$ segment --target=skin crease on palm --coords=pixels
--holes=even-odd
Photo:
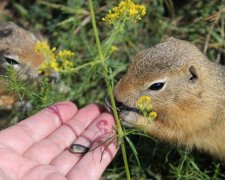
[[[4,130],[0,131],[0,179],[6,180],[11,179],[15,180],[19,179],[24,180],[40,180],[44,179],[53,180],[62,180],[67,179],[72,180],[81,179],[86,180],[90,179],[95,180],[99,179],[107,166],[111,161],[117,152],[116,143],[111,143],[105,151],[105,145],[104,143],[99,147],[92,151],[90,151],[83,155],[79,154],[72,154],[69,150],[70,145],[73,143],[80,144],[92,148],[114,134],[113,126],[115,126],[113,117],[96,104],[91,104],[79,110],[77,108],[72,102],[60,102],[43,110],[21,122]]]

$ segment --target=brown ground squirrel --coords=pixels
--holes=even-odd
[[[44,60],[41,54],[37,53],[34,48],[36,44],[38,39],[31,33],[19,27],[15,24],[11,22],[7,22],[0,25],[0,76],[5,75],[6,71],[5,66],[9,66],[13,67],[15,71],[22,71],[23,75],[29,77],[37,77],[38,74],[37,71],[38,68],[43,61]],[[16,97],[13,95],[9,95],[5,87],[5,82],[1,78],[0,83],[0,108],[10,108],[12,104],[16,101]]]
[[[194,46],[188,42],[170,37],[168,40],[148,49],[143,50],[137,54],[134,61],[123,78],[119,81],[115,88],[114,94],[117,101],[120,102],[120,115],[124,125],[133,126],[145,126],[148,133],[168,142],[184,145],[208,152],[216,156],[221,160],[225,161],[225,72],[225,68],[218,64],[209,61],[206,56],[202,53]],[[142,95],[147,95],[151,97],[153,109],[158,115],[156,119],[151,123],[146,123],[147,119],[138,113],[136,102]]]

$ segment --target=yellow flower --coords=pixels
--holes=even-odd
[[[125,1],[121,1],[118,6],[114,7],[111,11],[110,9],[107,15],[101,20],[106,21],[110,24],[114,24],[116,21],[121,20],[126,20],[124,21],[130,20],[134,20],[135,22],[141,20],[141,16],[142,18],[146,13],[146,9],[144,5],[140,5],[136,4],[131,0],[123,0]]]
[[[62,64],[64,70],[65,69],[66,70],[67,68],[67,70],[73,67],[73,63],[72,62],[68,60],[64,60]]]
[[[149,115],[150,118],[155,119],[157,117],[157,113],[153,111],[154,112],[150,112]]]
[[[110,49],[110,53],[114,53],[114,52],[118,51],[118,47],[114,45],[112,45]]]
[[[141,96],[137,101],[137,105],[138,109],[142,112],[143,116],[147,118],[147,122],[150,123],[157,117],[157,113],[154,111],[152,111],[151,99],[150,96]]]
[[[41,53],[43,56],[45,61],[41,64],[38,70],[39,73],[43,73],[44,72],[47,76],[51,74],[53,72],[61,72],[69,70],[73,67],[73,63],[67,59],[74,56],[74,53],[68,50],[60,50],[57,55],[56,52],[56,48],[54,47],[51,49],[46,41],[41,42],[39,41],[38,41],[35,47],[35,51]]]
[[[144,111],[150,111],[152,108],[151,103],[150,105],[151,100],[150,96],[141,96],[137,101],[137,107],[142,111],[146,110]]]
[[[44,52],[49,52],[50,50],[50,48],[47,42],[45,41],[41,42],[39,40],[36,44],[35,49],[36,52],[41,52],[39,51]]]
[[[55,61],[51,61],[49,64],[50,67],[53,71],[58,72],[60,71],[59,64]]]
[[[57,51],[56,50],[56,47],[54,47],[50,50],[53,52]]]
[[[63,58],[68,57],[73,57],[74,55],[74,53],[68,50],[60,50],[58,54],[57,53],[57,57]]]

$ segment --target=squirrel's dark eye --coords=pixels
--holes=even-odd
[[[11,65],[20,65],[18,64],[20,63],[15,60],[11,58],[5,57],[4,57],[6,62]]]
[[[158,82],[153,84],[148,88],[148,89],[156,91],[162,89],[165,83],[163,82]]]

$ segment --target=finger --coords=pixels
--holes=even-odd
[[[67,122],[62,126],[55,131],[45,139],[35,144],[28,149],[24,154],[24,156],[28,158],[36,161],[43,164],[49,163],[50,161],[64,151],[80,134],[80,133],[84,131],[87,127],[94,119],[100,115],[101,111],[101,109],[95,104],[91,104],[79,110],[72,120]]]
[[[88,153],[76,164],[68,174],[67,176],[66,176],[68,180],[73,179],[73,180],[88,179],[96,180],[100,179],[101,176],[108,165],[111,162],[115,155],[118,149],[115,141],[108,144],[104,144],[97,148],[95,150]],[[92,147],[93,148],[94,148],[100,143],[105,141],[105,138],[101,138],[96,141]],[[88,169],[87,171],[87,167],[88,165]]]
[[[44,179],[53,180],[66,180],[65,176],[62,174],[55,168],[48,165],[38,165],[34,167],[29,171],[21,177],[18,179],[29,180],[46,180]]]
[[[112,136],[113,126],[115,125],[113,117],[109,114],[107,113],[103,113],[94,121],[90,125],[74,142],[76,144],[80,144],[85,146],[86,147],[90,147],[91,145],[96,139],[104,134],[106,136]],[[67,149],[67,151],[65,151],[60,155],[54,159],[51,163],[54,166],[58,168],[61,173],[66,174],[71,170],[74,166],[83,156],[80,154],[74,154],[70,153]],[[85,156],[90,153],[88,152]]]
[[[59,102],[43,110],[21,122],[0,132],[0,144],[3,144],[13,149],[20,154],[21,154],[27,150],[30,146],[46,137],[57,128],[62,124],[69,120],[76,114],[77,110],[77,108],[73,103],[69,102]]]
[[[35,162],[30,161],[21,157],[18,153],[13,150],[8,148],[9,147],[1,146],[0,144],[0,150],[1,158],[0,165],[0,169],[4,171],[7,176],[9,176],[9,178],[4,178],[7,179],[19,179],[18,177],[29,169],[30,166],[34,166],[35,164]]]

